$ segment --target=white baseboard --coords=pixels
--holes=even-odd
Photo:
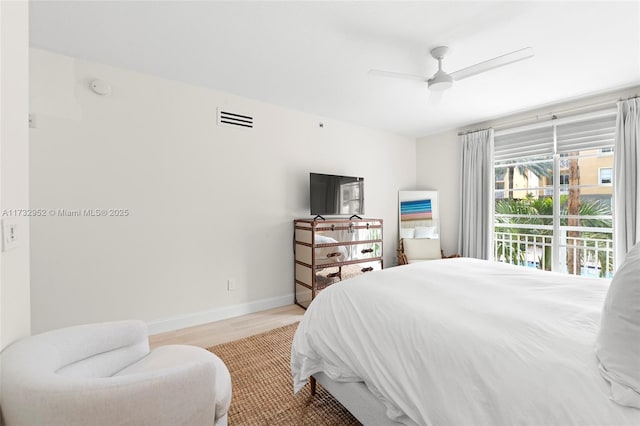
[[[226,319],[274,308],[289,305],[294,303],[294,294],[292,293],[287,295],[259,300],[246,303],[228,306],[215,309],[177,316],[161,320],[151,321],[147,322],[148,330],[149,335],[157,334]]]

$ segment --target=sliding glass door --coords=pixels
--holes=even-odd
[[[594,113],[496,132],[495,137],[495,182],[494,259],[523,266],[580,275],[606,277],[611,276],[613,267],[612,220],[611,212],[613,151],[615,126],[615,110]]]

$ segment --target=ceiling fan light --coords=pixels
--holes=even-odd
[[[438,71],[432,78],[427,81],[429,89],[438,91],[445,90],[451,87],[453,83],[453,80],[451,76],[443,72]]]

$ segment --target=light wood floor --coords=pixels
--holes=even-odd
[[[305,310],[296,304],[285,306],[234,318],[163,333],[150,336],[149,341],[152,348],[163,345],[172,344],[187,344],[207,348],[219,344],[239,339],[287,325],[301,320]]]

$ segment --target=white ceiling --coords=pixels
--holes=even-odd
[[[418,137],[573,98],[640,84],[640,2],[399,2],[316,2],[106,1],[30,1],[30,28],[31,46],[224,91],[290,108],[401,134]],[[438,44],[451,47],[444,65],[449,72],[527,46],[534,47],[535,57],[455,83],[439,101],[430,95],[425,83],[367,75],[370,68],[432,76],[438,65],[427,53]]]

